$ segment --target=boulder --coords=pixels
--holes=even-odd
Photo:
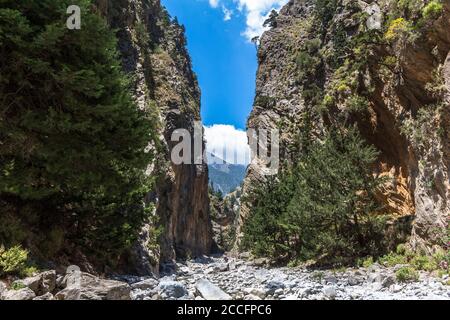
[[[329,299],[334,300],[336,298],[337,294],[336,289],[334,287],[330,286],[325,288],[324,287],[323,294]]]
[[[150,278],[143,281],[132,284],[131,287],[134,291],[136,289],[143,290],[151,290],[157,287],[158,285],[158,281],[152,278]]]
[[[78,271],[75,271],[67,274],[64,281],[66,285],[66,288],[56,294],[55,298],[59,300],[130,300],[131,287],[127,284],[123,282],[112,280],[101,279],[90,274]]]
[[[44,295],[38,296],[32,299],[35,300],[55,300],[55,297],[49,292],[45,293]]]
[[[56,285],[56,271],[54,270],[43,272],[35,276],[23,279],[17,280],[13,282],[13,286],[26,287],[30,289],[38,296],[43,295],[49,292],[54,292]]]
[[[196,284],[196,288],[199,293],[204,299],[209,300],[232,300],[231,296],[226,293],[221,289],[220,288],[209,281],[205,279],[200,279]]]
[[[158,287],[158,291],[161,296],[171,298],[180,298],[188,295],[188,292],[186,288],[182,283],[171,280],[164,280],[159,283]]]
[[[267,290],[267,294],[271,294],[270,295],[274,294],[277,289],[283,289],[285,288],[285,284],[283,282],[276,280],[269,280],[265,285]]]
[[[8,290],[4,292],[3,293],[1,297],[2,300],[31,300],[36,297],[36,295],[32,289],[31,291],[31,289],[27,287],[19,290]]]
[[[12,283],[12,287],[16,287],[28,288],[32,290],[36,295],[39,290],[40,282],[41,282],[41,278],[38,276],[34,276],[32,277],[28,277],[23,279],[17,280]]]
[[[264,299],[265,298],[267,294],[265,290],[257,288],[247,288],[243,290],[246,294],[249,294],[254,295],[262,299]]]
[[[386,276],[382,282],[382,286],[383,288],[387,288],[394,284],[395,284],[396,281],[395,276],[392,275],[388,275],[387,278]]]

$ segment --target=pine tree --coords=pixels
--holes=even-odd
[[[308,146],[290,170],[285,170],[275,181],[272,177],[264,184],[256,189],[250,196],[252,210],[250,218],[246,223],[245,232],[246,243],[257,255],[267,255],[277,259],[288,260],[297,259],[304,260],[321,258],[325,261],[350,263],[360,256],[381,254],[383,247],[383,221],[376,214],[380,209],[374,197],[383,180],[373,176],[371,167],[377,156],[377,152],[373,147],[366,145],[355,129],[333,129],[325,138],[323,142],[316,142]]]
[[[31,207],[33,212],[38,212],[38,222],[45,225],[60,224],[65,226],[68,233],[82,245],[107,254],[116,252],[130,243],[145,218],[145,212],[142,200],[149,183],[144,172],[152,157],[146,148],[153,137],[154,129],[153,116],[146,111],[138,109],[129,93],[129,81],[122,71],[116,47],[116,38],[102,17],[94,13],[91,1],[55,0],[2,0],[0,6],[0,199],[23,215],[23,207]],[[81,30],[70,30],[66,27],[67,7],[74,4],[81,6],[82,20]],[[6,237],[0,234],[0,241],[7,242]]]

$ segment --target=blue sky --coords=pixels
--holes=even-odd
[[[222,149],[222,145],[226,144],[228,148],[234,148],[239,158],[248,152],[246,135],[243,131],[246,127],[246,121],[251,111],[255,92],[255,81],[257,66],[256,47],[249,39],[264,32],[262,25],[272,8],[277,9],[289,0],[160,0],[172,17],[177,17],[179,23],[185,26],[189,52],[191,56],[194,70],[197,75],[202,93],[201,113],[206,132],[207,147],[209,151]]]
[[[185,25],[188,42],[188,47],[193,63],[194,70],[198,77],[202,93],[202,119],[204,124],[208,126],[215,124],[228,124],[233,125],[237,128],[244,129],[246,120],[251,110],[254,96],[256,67],[256,53],[255,46],[247,41],[246,37],[240,35],[246,27],[245,16],[241,15],[225,21],[223,11],[211,7],[208,0],[163,0],[162,2],[172,16],[176,16],[181,24]]]

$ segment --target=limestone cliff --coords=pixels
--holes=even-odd
[[[392,220],[413,218],[410,242],[414,248],[430,248],[441,243],[443,227],[448,223],[450,208],[449,160],[450,128],[450,32],[450,1],[408,1],[402,2],[385,0],[367,1],[343,0],[339,1],[291,0],[270,23],[272,28],[259,39],[257,86],[254,107],[248,122],[249,128],[281,128],[281,159],[292,161],[290,150],[296,143],[295,138],[307,114],[313,121],[313,136],[320,138],[322,132],[333,123],[356,124],[363,136],[381,152],[373,172],[390,178],[378,196]],[[261,167],[257,158],[249,168],[244,185],[244,193],[261,178]],[[238,234],[249,212],[249,207],[244,206],[241,211]]]
[[[195,121],[200,121],[200,92],[196,77],[192,70],[190,58],[186,48],[186,40],[183,27],[167,13],[158,0],[127,0],[115,1],[99,0],[98,5],[99,9],[108,19],[113,28],[118,29],[119,49],[121,53],[125,71],[132,76],[134,85],[134,96],[140,108],[152,108],[159,114],[160,144],[154,147],[158,152],[158,158],[150,172],[159,176],[155,184],[155,192],[149,195],[147,200],[155,203],[157,222],[161,227],[160,250],[153,248],[153,253],[148,252],[149,237],[155,237],[156,230],[150,226],[143,230],[141,242],[134,256],[137,272],[145,273],[153,269],[157,262],[209,253],[212,246],[212,229],[209,214],[208,183],[207,165],[173,165],[170,159],[170,153],[176,142],[171,142],[171,136],[174,129],[187,129],[193,135]]]

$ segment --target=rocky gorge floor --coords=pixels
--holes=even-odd
[[[439,278],[427,272],[421,272],[417,282],[398,282],[394,273],[401,265],[389,268],[376,263],[368,268],[333,270],[311,270],[304,268],[268,268],[262,259],[251,260],[239,259],[226,256],[204,257],[174,264],[164,264],[160,278],[128,276],[115,276],[110,279],[103,279],[81,271],[75,266],[70,266],[65,274],[57,274],[55,270],[46,271],[34,276],[7,283],[0,281],[0,300],[408,300],[415,299],[450,300],[450,286],[447,286],[449,278]]]
[[[450,300],[450,287],[444,284],[445,279],[436,278],[425,272],[420,273],[419,282],[398,283],[394,273],[400,266],[388,268],[375,264],[369,268],[349,269],[342,271],[325,270],[321,271],[315,271],[302,268],[269,268],[259,265],[258,261],[251,261],[239,260],[224,256],[222,257],[207,257],[176,264],[159,281],[148,279],[132,284],[131,298],[138,300],[165,299],[201,300],[205,299],[272,300],[327,300],[331,299],[342,300],[367,300],[390,299],[398,300],[413,299],[429,299]],[[127,279],[133,281],[138,279]]]

